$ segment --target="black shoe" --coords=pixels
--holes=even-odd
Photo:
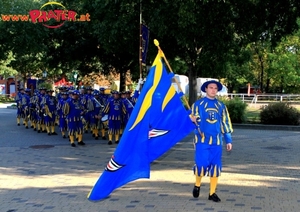
[[[48,133],[48,136],[52,135],[50,134],[52,133]]]
[[[193,196],[194,198],[198,198],[199,196],[200,191],[200,187],[196,186],[194,186],[193,192]]]
[[[40,130],[36,131],[39,133],[40,133]]]
[[[45,130],[41,131],[44,133],[47,133],[47,131]]]
[[[77,145],[84,145],[86,144],[82,141],[77,143],[79,144]]]
[[[98,136],[95,136],[95,140],[98,140]]]
[[[221,200],[217,195],[216,193],[211,194],[213,195],[209,195],[208,200],[211,200],[215,202],[220,202]]]
[[[52,135],[59,135],[55,132],[53,132]]]
[[[20,126],[19,122],[17,125]]]
[[[71,145],[72,147],[76,147],[75,143],[72,143]]]
[[[66,137],[64,134],[63,136],[64,140]]]
[[[104,136],[102,136],[102,140],[106,140],[106,137]]]
[[[28,126],[26,126],[26,129],[28,129]]]
[[[33,128],[33,126],[30,127]]]
[[[112,141],[110,141],[109,140],[108,145],[112,145]]]
[[[120,143],[118,142],[120,141],[115,141],[116,144]]]
[[[85,130],[85,133],[88,133],[88,130]]]
[[[35,131],[36,131],[36,128],[32,129]]]

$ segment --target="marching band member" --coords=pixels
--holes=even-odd
[[[106,114],[108,114],[108,134],[109,140],[108,145],[110,145],[112,144],[112,140],[113,134],[115,137],[115,143],[119,143],[119,139],[121,127],[121,119],[124,112],[125,115],[126,111],[125,107],[120,97],[120,93],[117,91],[113,91],[113,99],[109,100],[104,110],[102,111]]]
[[[43,113],[41,104],[46,94],[45,95],[46,89],[47,88],[40,88],[40,93],[38,95],[36,103],[37,112],[37,116],[38,130],[37,132],[40,133],[42,130],[42,132],[46,132],[44,119],[44,115]]]
[[[86,90],[87,93],[85,94],[81,100],[83,105],[85,109],[85,113],[84,117],[85,123],[84,127],[86,134],[88,131],[89,126],[90,128],[91,116],[91,112],[93,109],[93,105],[92,100],[93,98],[92,93],[93,89],[91,87],[87,87]]]
[[[33,126],[33,130],[36,131],[37,129],[37,123],[38,119],[37,115],[36,102],[38,101],[38,97],[36,92],[36,90],[30,98],[30,105],[29,103],[30,111],[30,118],[31,126]]]
[[[196,177],[193,192],[193,197],[198,198],[199,196],[202,177],[208,175],[210,178],[210,189],[208,199],[219,203],[221,200],[216,193],[218,178],[221,174],[222,168],[222,137],[224,137],[227,152],[232,150],[232,139],[231,134],[233,131],[229,114],[225,105],[216,98],[217,92],[222,89],[222,85],[219,81],[211,80],[204,83],[201,87],[201,91],[206,92],[206,96],[196,101],[192,106],[192,118],[193,122],[196,122],[199,127],[195,132],[194,146],[195,152],[195,160],[194,173]]]
[[[106,131],[108,128],[108,115],[107,115],[102,112],[102,118],[100,120],[99,124],[99,128],[101,131],[102,140],[106,140],[106,135],[105,137]],[[99,97],[100,101],[99,102],[105,107],[107,104],[109,97],[109,95],[107,94],[105,94],[105,88],[101,87],[99,90],[100,92]]]
[[[29,111],[30,98],[30,94],[31,90],[30,89],[26,89],[24,94],[22,96],[22,101],[21,105],[22,103],[21,109],[22,107],[22,115],[24,118],[24,123],[27,130],[28,128],[28,124],[30,109]]]
[[[57,135],[57,133],[55,131],[56,111],[57,101],[55,96],[52,95],[54,91],[50,89],[50,90],[47,91],[47,95],[43,98],[42,103],[41,101],[42,110],[44,113],[44,118],[47,131],[48,135]]]
[[[62,92],[60,96],[62,96],[61,97],[57,104],[57,113],[59,117],[59,127],[63,138],[66,138],[66,134],[65,133],[67,130],[67,122],[65,114],[63,112],[63,108],[64,104],[68,101],[68,92]]]
[[[66,102],[63,106],[63,112],[67,119],[68,125],[68,132],[70,139],[71,145],[72,147],[76,147],[74,141],[76,134],[78,137],[78,145],[84,145],[86,144],[82,141],[83,133],[83,124],[81,118],[84,114],[84,108],[79,99],[80,94],[78,90],[74,90],[72,93],[72,97],[66,101]]]
[[[90,121],[90,125],[93,135],[95,138],[95,140],[98,140],[99,134],[98,125],[100,120],[102,116],[102,110],[104,106],[100,103],[99,92],[100,91],[94,90],[93,93],[92,92],[94,98],[92,100],[92,106],[89,107],[93,110],[90,111],[91,117]]]
[[[17,125],[20,126],[20,123],[21,119],[25,118],[24,117],[24,115],[22,113],[22,97],[24,94],[24,89],[22,88],[20,88],[16,96],[15,97],[15,101],[17,105]]]

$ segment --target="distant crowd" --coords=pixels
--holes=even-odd
[[[68,138],[72,147],[76,147],[75,139],[78,145],[86,145],[83,141],[83,134],[91,132],[96,140],[100,139],[104,140],[108,139],[108,145],[115,143],[119,143],[120,138],[127,123],[134,107],[138,96],[138,90],[135,91],[134,95],[129,91],[118,92],[113,90],[108,93],[104,87],[97,90],[90,87],[82,87],[78,90],[74,90],[74,88],[62,86],[56,96],[53,95],[54,91],[41,88],[32,93],[31,89],[20,88],[15,98],[17,106],[17,124],[19,127],[22,123],[27,128],[31,128],[38,133],[46,132],[49,136],[54,135],[59,135],[56,131],[56,126],[58,126],[62,138]]]

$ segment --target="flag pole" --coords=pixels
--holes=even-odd
[[[142,0],[140,0],[139,3],[140,9],[139,7],[140,13],[140,37],[139,44],[140,42],[139,47],[139,63],[140,75],[140,79],[142,79],[142,68],[143,70],[142,63]]]
[[[159,51],[160,51],[163,58],[166,64],[170,71],[170,72],[174,73],[168,61],[160,47],[159,44],[158,40],[154,39],[154,43],[157,47]],[[174,76],[174,81],[176,82],[178,89],[179,87],[180,92],[182,92],[183,94],[183,92],[179,83],[175,77]],[[185,103],[189,110],[191,109],[189,104],[185,96],[183,96],[183,99]]]

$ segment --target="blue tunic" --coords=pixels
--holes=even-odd
[[[220,175],[222,167],[221,159],[222,153],[222,135],[226,143],[232,143],[231,134],[233,131],[229,115],[226,107],[223,103],[216,99],[210,99],[205,97],[196,101],[192,106],[192,115],[196,116],[198,127],[195,131],[195,164],[194,171],[196,175],[200,176],[204,176],[207,174],[212,177],[217,177]]]
[[[79,99],[75,99],[69,98],[63,106],[63,112],[67,119],[69,135],[73,137],[76,133],[81,134],[83,133],[83,125],[82,120],[81,120],[84,109]]]

